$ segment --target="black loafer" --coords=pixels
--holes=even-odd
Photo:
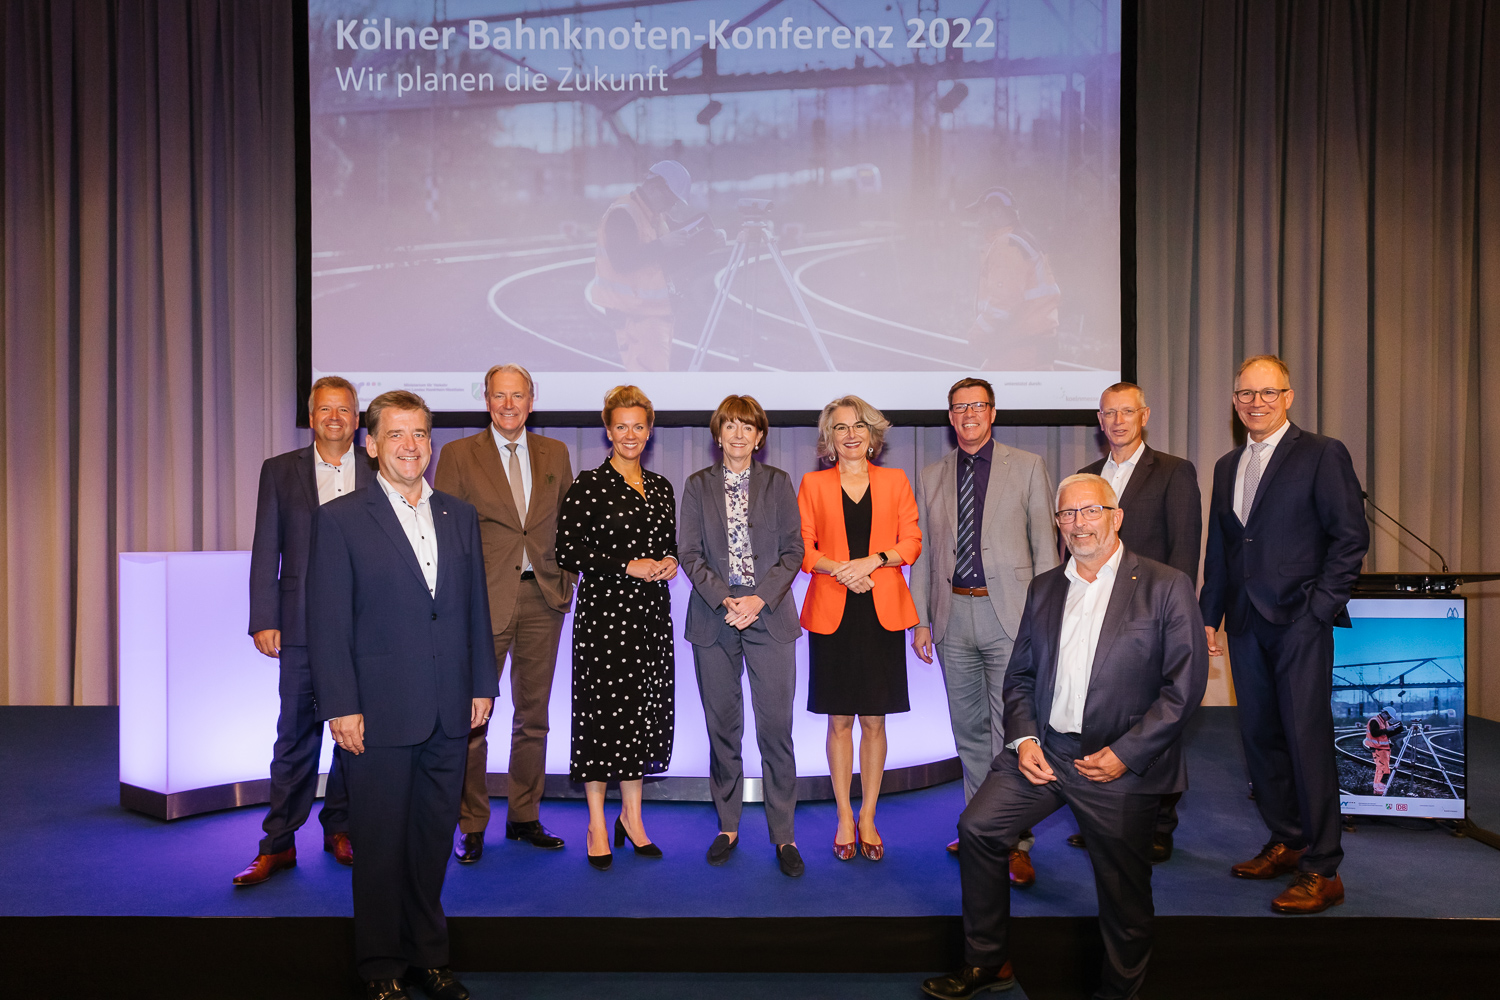
[[[988,968],[968,967],[951,974],[926,980],[922,985],[923,991],[929,995],[947,1000],[965,1000],[983,992],[997,992],[1012,989],[1015,985],[1011,964],[1007,962],[999,968]]]
[[[435,1000],[470,1000],[470,994],[460,981],[455,978],[450,968],[445,966],[441,968],[414,970],[413,978],[427,995]]]
[[[1152,864],[1159,864],[1165,862],[1171,858],[1173,850],[1173,836],[1168,833],[1155,833],[1153,839],[1150,854],[1150,860]]]
[[[796,844],[777,845],[776,854],[781,872],[786,876],[795,878],[800,877],[805,873],[805,866]]]
[[[738,837],[732,838],[727,834],[721,832],[716,837],[708,849],[707,856],[708,863],[713,866],[719,866],[726,863],[730,854],[738,844]]]
[[[480,860],[483,852],[484,834],[481,832],[461,834],[455,846],[455,857],[460,864],[473,864]]]
[[[366,981],[364,988],[364,1000],[411,1000],[410,995],[404,990],[400,981],[395,979]]]
[[[1066,839],[1066,843],[1070,846],[1078,848],[1086,848],[1086,840],[1081,832],[1069,835]]]
[[[505,831],[506,839],[524,841],[537,848],[551,850],[564,848],[565,841],[545,828],[540,821],[522,822],[514,823],[507,821]]]

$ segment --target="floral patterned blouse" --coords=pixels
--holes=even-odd
[[[754,566],[750,535],[748,506],[749,478],[753,467],[747,467],[741,474],[730,471],[726,465],[723,470],[730,564],[728,581],[731,586],[755,586]]]

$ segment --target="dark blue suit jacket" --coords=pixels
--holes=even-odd
[[[279,628],[283,645],[302,646],[307,644],[306,586],[308,563],[312,547],[313,519],[319,507],[315,468],[315,444],[266,459],[261,469],[250,575],[249,634]],[[357,446],[354,458],[357,491],[372,484],[374,475],[365,451]]]
[[[449,738],[469,733],[472,699],[499,694],[477,513],[472,505],[435,490],[430,499],[438,546],[438,576],[435,596],[430,595],[415,554],[388,497],[377,484],[324,504],[318,511],[309,585],[309,613],[318,626],[309,635],[309,652],[319,720],[363,713],[368,746],[405,746],[424,742],[439,724]]]
[[[1309,613],[1326,624],[1350,626],[1346,606],[1370,541],[1360,486],[1347,449],[1339,440],[1307,432],[1292,424],[1265,467],[1247,523],[1242,525],[1234,510],[1234,486],[1242,446],[1221,457],[1215,465],[1200,604],[1204,623],[1216,628],[1222,620],[1230,633],[1244,634],[1251,606],[1268,622],[1285,626]]]
[[[1187,769],[1180,742],[1187,720],[1200,704],[1206,687],[1209,659],[1192,583],[1182,571],[1124,550],[1095,651],[1085,703],[1080,748],[1086,756],[1109,746],[1129,770],[1103,787],[1127,793],[1166,794],[1187,789]],[[1045,750],[1053,699],[1063,616],[1070,585],[1062,565],[1037,576],[1032,582],[1004,682],[1004,732],[1008,744],[1027,735],[1037,738]],[[1003,766],[1016,767],[1015,751],[1005,750]]]
[[[1202,508],[1196,470],[1191,461],[1157,451],[1143,444],[1143,452],[1117,504],[1126,512],[1119,532],[1121,540],[1133,551],[1181,570],[1193,581],[1197,582],[1202,535]],[[1102,476],[1107,456],[1078,471]]]

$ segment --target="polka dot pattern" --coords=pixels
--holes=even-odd
[[[644,499],[607,461],[600,467],[582,472],[569,490],[559,513],[556,552],[560,567],[581,574],[573,625],[572,674],[573,706],[570,778],[575,782],[636,779],[667,770],[671,757],[674,723],[674,662],[669,585],[632,578],[624,572],[631,559],[676,557],[674,494],[668,480],[644,471]]]

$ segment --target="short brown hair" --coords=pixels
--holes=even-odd
[[[504,363],[492,366],[485,374],[483,383],[486,399],[489,395],[491,380],[495,374],[505,372],[519,375],[525,379],[528,385],[528,390],[533,400],[536,398],[537,392],[535,382],[530,372],[520,364],[512,363]]]
[[[315,395],[319,389],[332,389],[345,391],[349,394],[353,402],[353,408],[357,414],[359,407],[359,395],[355,386],[345,378],[334,375],[320,377],[314,382],[310,390],[307,402],[308,412],[311,416]]]
[[[890,427],[890,422],[884,418],[880,411],[858,396],[846,395],[830,402],[823,408],[818,421],[817,453],[820,458],[836,461],[836,453],[832,443],[832,415],[838,408],[849,407],[855,410],[857,419],[867,424],[871,435],[870,458],[882,451],[885,431]]]
[[[1289,369],[1285,362],[1278,356],[1270,354],[1263,354],[1246,358],[1238,367],[1235,376],[1236,385],[1243,374],[1248,368],[1257,363],[1267,363],[1278,369],[1289,387],[1291,382]]]
[[[392,390],[381,394],[371,401],[366,410],[367,433],[373,436],[377,435],[380,417],[385,409],[413,412],[418,411],[424,414],[427,430],[430,434],[432,426],[432,415],[430,409],[423,398],[416,394],[405,390]]]
[[[753,425],[762,436],[766,435],[769,425],[768,418],[763,408],[754,397],[746,395],[731,395],[724,397],[712,416],[709,427],[712,436],[716,442],[725,423],[737,421]]]
[[[955,383],[948,391],[948,406],[952,406],[953,398],[957,391],[962,389],[976,387],[985,389],[991,408],[995,405],[995,393],[992,385],[988,380],[972,377],[966,377]]]
[[[1104,395],[1115,392],[1133,391],[1137,393],[1143,408],[1147,406],[1146,396],[1143,389],[1137,384],[1130,382],[1122,381],[1113,384],[1105,388],[1101,393],[1101,408]]]
[[[619,385],[606,392],[602,413],[603,424],[606,429],[611,425],[614,410],[622,408],[642,408],[646,411],[648,428],[654,426],[654,408],[650,400],[640,388],[634,385]]]

